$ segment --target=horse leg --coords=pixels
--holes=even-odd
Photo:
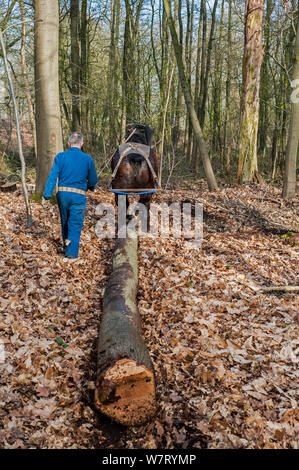
[[[144,195],[146,196],[140,196],[140,198],[139,203],[144,204],[147,210],[147,225],[146,223],[147,228],[147,232],[149,232],[150,228],[150,206],[151,196]]]
[[[126,201],[125,208],[123,206],[123,202],[120,206],[120,201],[119,196],[123,197],[123,195],[117,194],[115,194],[115,203],[117,207],[118,211],[118,221],[121,220],[121,222],[124,220],[126,226],[128,219],[132,218],[132,216],[128,216],[127,214],[129,206],[129,199],[127,195],[124,197],[126,197]],[[122,216],[120,219],[120,211],[122,210],[125,209],[125,217]]]

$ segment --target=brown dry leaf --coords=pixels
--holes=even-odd
[[[249,286],[295,285],[298,281],[298,243],[290,237],[283,239],[260,228],[248,207],[253,208],[270,221],[283,226],[299,226],[295,205],[285,205],[278,189],[269,186],[247,185],[236,188],[225,188],[213,193],[208,191],[204,182],[200,181],[196,188],[162,191],[154,197],[157,202],[202,202],[205,208],[204,237],[201,249],[188,248],[184,240],[171,238],[139,238],[139,287],[138,298],[144,338],[155,364],[158,408],[156,419],[142,426],[117,432],[106,429],[92,407],[87,406],[87,400],[92,400],[96,379],[95,345],[101,318],[102,297],[111,269],[111,259],[114,240],[99,240],[94,231],[96,205],[101,202],[113,202],[112,195],[99,189],[88,198],[79,260],[71,265],[63,262],[56,249],[60,230],[57,207],[50,207],[48,212],[41,211],[40,205],[32,203],[34,227],[25,227],[24,206],[21,194],[0,194],[0,285],[0,330],[6,357],[5,364],[0,363],[0,448],[161,448],[192,447],[227,448],[298,448],[296,429],[299,420],[297,401],[298,375],[298,296],[293,294],[262,294],[254,292]]]

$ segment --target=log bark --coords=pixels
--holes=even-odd
[[[284,286],[269,286],[271,287],[265,286],[258,286],[260,287],[252,286],[247,286],[251,288],[251,289],[258,293],[277,292],[298,292],[299,290],[299,286],[288,286],[290,285]]]
[[[17,186],[15,182],[9,182],[2,185],[0,185],[0,191],[3,192],[15,192],[17,190]]]
[[[155,382],[153,365],[147,348],[142,338],[141,318],[136,303],[138,279],[137,254],[138,240],[136,232],[130,232],[128,238],[121,238],[117,240],[113,258],[113,270],[104,293],[103,304],[103,316],[99,332],[98,347],[97,377],[95,395],[95,406],[103,413],[121,424],[130,425],[141,424],[150,418],[155,413]]]

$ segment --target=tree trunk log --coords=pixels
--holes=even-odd
[[[3,192],[15,192],[17,190],[17,186],[15,182],[9,182],[2,185],[0,185],[0,191]]]
[[[272,287],[264,286],[266,287],[262,286],[257,287],[249,286],[251,288],[256,292],[258,293],[277,292],[298,292],[299,290],[299,286],[292,286],[286,285],[288,286],[270,286]]]
[[[136,303],[138,279],[137,254],[138,240],[136,232],[131,232],[127,238],[121,238],[117,240],[113,258],[113,270],[105,290],[103,301],[103,317],[100,328],[98,346],[97,380],[95,394],[95,405],[100,411],[122,424],[131,425],[143,423],[155,413],[155,389],[154,368],[148,351],[142,337],[141,319]]]

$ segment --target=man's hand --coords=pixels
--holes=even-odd
[[[42,206],[43,208],[47,208],[49,205],[49,199],[47,199],[43,197],[42,198]]]

